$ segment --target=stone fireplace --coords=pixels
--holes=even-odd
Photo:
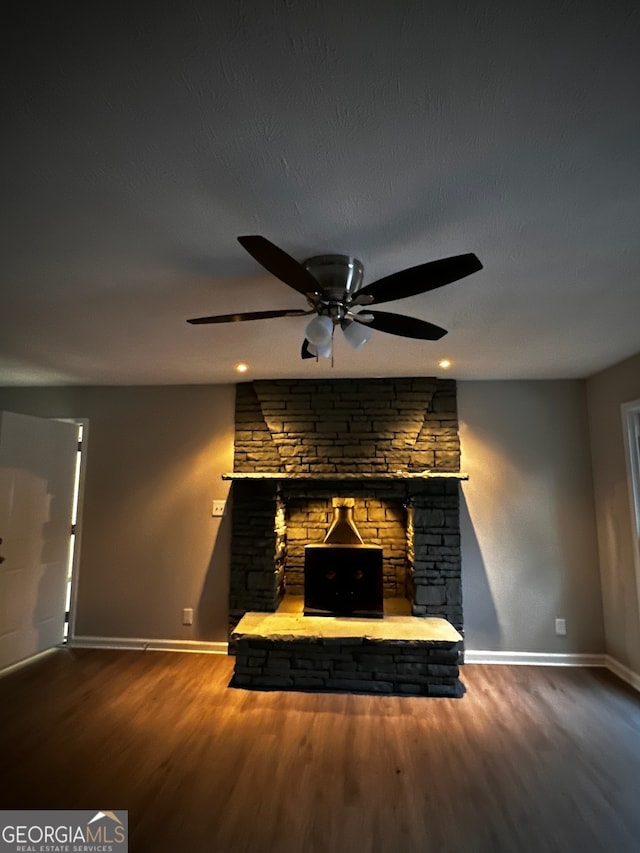
[[[304,591],[304,546],[322,543],[333,516],[335,499],[353,499],[353,512],[364,543],[383,548],[383,599],[405,599],[412,616],[444,616],[460,633],[463,628],[459,510],[460,457],[455,381],[432,378],[401,379],[295,380],[259,381],[237,385],[234,472],[224,476],[232,480],[232,548],[230,594],[230,620],[233,628],[246,611],[276,612],[284,596],[301,596]]]

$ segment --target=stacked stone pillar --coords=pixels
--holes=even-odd
[[[232,495],[232,527],[229,611],[230,626],[234,627],[245,612],[252,610],[270,612],[275,611],[279,597],[279,557],[281,551],[276,521],[279,502],[277,484],[273,481],[240,481],[233,484]]]

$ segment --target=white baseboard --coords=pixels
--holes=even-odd
[[[161,651],[166,651],[217,654],[228,654],[228,642],[207,642],[184,640],[167,640],[136,638],[117,638],[86,636],[75,636],[69,640],[68,647],[73,648],[98,648],[124,650]]]
[[[571,654],[516,652],[511,652],[484,650],[465,650],[465,664],[494,664],[517,665],[550,666],[573,666],[602,667],[606,668],[635,689],[640,691],[640,676],[636,673],[607,654]]]
[[[520,665],[553,666],[586,666],[603,667],[607,666],[605,654],[577,654],[499,651],[483,650],[465,650],[464,656],[465,664],[497,664]]]
[[[578,654],[515,652],[484,650],[465,650],[465,664],[531,665],[536,666],[572,666],[605,667],[640,693],[640,675],[607,654]],[[75,648],[97,648],[123,650],[143,650],[219,654],[228,655],[228,642],[203,642],[183,640],[167,640],[132,638],[113,638],[86,636],[77,636],[70,640],[66,647]],[[1,677],[30,664],[65,646],[56,646],[8,666],[0,670]]]
[[[29,665],[42,658],[59,649],[58,645],[54,647],[44,650],[0,669],[0,677],[7,675],[25,666]]]
[[[639,675],[615,659],[607,655],[605,658],[605,664],[610,671],[640,692],[640,675]]]

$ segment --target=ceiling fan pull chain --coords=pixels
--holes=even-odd
[[[335,324],[332,328],[331,337],[331,367],[333,370],[334,366],[334,342]]]

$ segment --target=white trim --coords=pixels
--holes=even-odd
[[[587,666],[602,667],[607,666],[605,654],[576,654],[502,651],[480,650],[465,650],[464,659],[466,664],[534,665],[539,666]]]
[[[67,642],[71,643],[74,637],[77,611],[78,585],[80,570],[80,563],[85,486],[89,429],[89,420],[85,418],[77,418],[72,421],[82,428],[82,436],[79,479],[78,488],[78,499],[76,516],[75,537],[71,585],[71,598]]]
[[[465,664],[521,665],[544,666],[566,666],[599,667],[605,668],[640,692],[640,675],[607,654],[590,654],[584,653],[572,654],[518,652],[512,652],[485,650],[466,650],[464,656]]]
[[[640,692],[640,676],[636,673],[609,655],[601,654],[569,654],[491,651],[487,650],[466,650],[465,655],[465,664],[531,665],[538,666],[571,666],[604,667]],[[205,642],[174,640],[149,640],[128,638],[84,637],[76,637],[73,642],[50,648],[0,670],[0,677],[7,675],[59,650],[71,647],[86,648],[101,648],[127,650],[151,650],[193,653],[228,654],[228,642]]]
[[[627,472],[628,488],[633,543],[632,549],[635,573],[636,591],[638,603],[638,614],[640,614],[640,458],[638,447],[637,431],[640,423],[640,400],[635,400],[622,404],[621,409],[623,423],[625,459]]]
[[[85,636],[75,636],[67,645],[71,648],[101,648],[127,650],[188,652],[199,653],[228,654],[228,642],[203,642],[186,640],[129,638]]]
[[[606,662],[605,664],[610,671],[640,692],[640,675],[639,675],[615,659],[608,655],[604,657]]]
[[[0,677],[2,677],[33,663],[42,658],[50,654],[51,652],[59,650],[60,646],[54,646],[40,652],[0,669]]]

